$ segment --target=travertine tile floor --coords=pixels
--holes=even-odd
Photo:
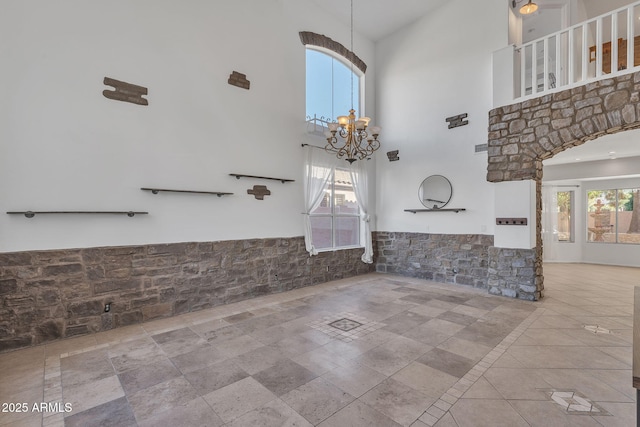
[[[483,291],[396,276],[372,274],[84,337],[0,355],[0,402],[28,404],[26,413],[6,405],[0,413],[0,426],[282,426],[522,426],[635,426],[635,391],[631,386],[633,286],[640,285],[640,269],[586,265],[549,264],[545,265],[546,295],[543,301],[532,303],[490,296]],[[33,412],[33,405],[43,402],[69,404],[70,412]]]

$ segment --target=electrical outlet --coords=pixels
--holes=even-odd
[[[329,266],[327,266],[326,269],[327,272],[329,272]]]
[[[104,311],[105,313],[110,312],[111,306],[112,303],[106,303],[104,309]]]

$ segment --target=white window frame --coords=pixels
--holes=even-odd
[[[329,199],[331,211],[330,213],[320,213],[316,214],[312,213],[309,214],[311,218],[317,218],[321,217],[326,218],[331,218],[331,247],[321,248],[317,248],[317,252],[326,252],[346,249],[363,248],[363,237],[362,239],[363,230],[361,218],[361,213],[359,207],[357,213],[348,214],[335,212],[335,189],[336,185],[335,180],[336,175],[335,173],[336,169],[349,173],[348,169],[334,167],[331,172],[330,184],[329,186],[330,190]],[[357,220],[358,228],[357,233],[358,239],[358,243],[354,245],[336,246],[336,218],[345,218],[343,217],[356,218]]]
[[[356,116],[361,117],[366,117],[365,100],[365,73],[355,66],[351,67],[353,64],[346,58],[329,49],[318,46],[310,45],[306,45],[305,56],[305,64],[306,62],[306,54],[308,50],[312,50],[317,51],[339,61],[353,72],[354,76],[358,78],[359,86],[360,91],[358,95],[359,106],[356,112]],[[343,112],[334,112],[337,116],[330,118],[335,121],[338,115],[348,115],[348,110]],[[306,69],[305,72],[305,88],[306,86],[307,78]],[[307,94],[305,92],[305,109],[306,111],[306,98]],[[305,110],[305,117],[308,115]]]

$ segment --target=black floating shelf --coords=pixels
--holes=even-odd
[[[148,212],[132,211],[11,211],[5,213],[10,214],[18,214],[23,215],[28,218],[32,218],[36,215],[45,214],[113,214],[126,215],[130,217],[137,215],[143,215],[148,214]]]
[[[461,211],[466,211],[466,209],[464,208],[445,208],[441,209],[406,209],[403,211],[408,212],[414,213],[421,212],[455,212],[457,213]]]
[[[203,194],[216,195],[221,198],[223,195],[231,195],[234,193],[226,192],[216,192],[204,191],[182,190],[169,189],[151,188],[141,188],[141,190],[150,191],[154,194],[158,194],[160,192],[169,192],[184,193]]]
[[[243,178],[247,178],[262,179],[280,181],[283,183],[290,182],[294,182],[294,180],[290,179],[279,178],[269,177],[258,176],[241,174],[237,174],[231,173],[230,176],[234,176],[238,179]]]

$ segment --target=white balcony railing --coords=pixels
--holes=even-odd
[[[539,96],[554,91],[578,86],[589,82],[611,77],[640,69],[640,22],[638,18],[640,11],[640,0],[629,5],[549,35],[516,47],[514,70],[515,100]]]

